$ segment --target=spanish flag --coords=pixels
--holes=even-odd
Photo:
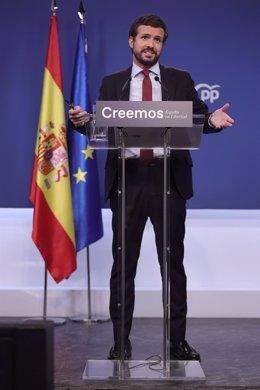
[[[76,255],[70,182],[68,162],[67,139],[64,108],[64,103],[58,34],[57,18],[54,14],[51,18],[47,56],[44,75],[42,98],[32,176],[30,195],[30,199],[34,205],[33,231],[32,238],[39,250],[46,264],[47,269],[57,283],[70,276],[76,268]]]

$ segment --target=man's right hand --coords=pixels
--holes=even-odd
[[[88,123],[90,119],[90,115],[85,111],[84,112],[80,106],[75,106],[75,107],[70,109],[68,112],[70,121],[72,122],[75,127],[83,126],[87,121]]]

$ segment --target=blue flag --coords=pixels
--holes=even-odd
[[[100,201],[100,195],[96,153],[89,146],[87,137],[68,127],[69,160],[71,183],[73,210],[75,230],[76,246],[77,252],[93,243],[103,236],[103,228]],[[88,112],[92,112],[89,94],[87,75],[87,65],[85,47],[85,25],[81,23],[78,37],[72,84],[71,99],[75,106],[78,105]]]

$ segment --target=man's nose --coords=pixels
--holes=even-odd
[[[148,40],[150,41],[147,42],[147,46],[150,48],[153,48],[154,46],[154,41],[152,38]]]

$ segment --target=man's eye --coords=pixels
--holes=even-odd
[[[157,43],[161,43],[162,42],[161,38],[155,38],[155,40]]]

